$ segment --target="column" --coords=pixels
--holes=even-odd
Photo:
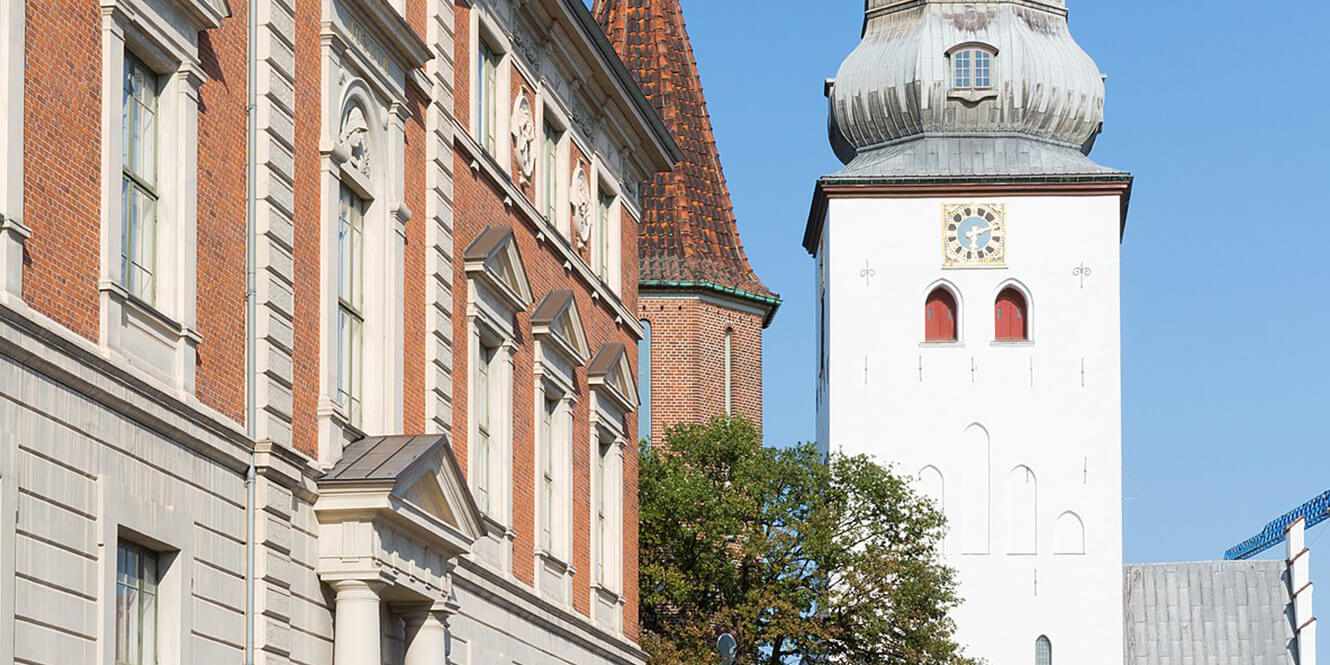
[[[407,643],[404,665],[442,665],[447,662],[447,629],[446,614],[431,607],[413,612],[403,613]]]
[[[382,665],[381,647],[382,635],[380,624],[380,600],[379,593],[383,585],[378,582],[359,580],[343,580],[331,584],[336,592],[334,626],[334,665]]]

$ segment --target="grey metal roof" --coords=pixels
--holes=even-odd
[[[467,261],[482,261],[487,259],[514,233],[510,226],[489,226],[464,250],[463,259]]]
[[[588,377],[603,377],[613,370],[620,358],[626,351],[626,346],[621,343],[603,343],[588,367]]]
[[[1294,631],[1285,613],[1291,596],[1283,578],[1284,566],[1281,561],[1229,561],[1218,562],[1130,565],[1124,567],[1124,665],[1183,665],[1189,663],[1231,665],[1296,665],[1297,661],[1289,647]]]
[[[1104,122],[1105,81],[1096,64],[1077,44],[1068,30],[1065,3],[1055,0],[971,0],[963,4],[950,0],[871,0],[867,2],[865,30],[861,42],[843,62],[830,89],[829,134],[837,155],[862,175],[876,175],[868,167],[878,165],[899,170],[911,165],[911,160],[855,159],[858,154],[884,151],[888,157],[900,150],[883,147],[898,141],[932,135],[997,134],[1025,136],[1089,154]],[[993,53],[989,85],[981,89],[954,88],[952,52],[978,47]],[[1012,172],[1021,170],[1018,165],[954,159],[935,167],[951,175],[974,175],[964,168],[969,165]],[[1037,156],[1056,172],[1090,168],[1088,160],[1052,154]],[[983,155],[996,159],[1020,156],[1005,150],[986,150]],[[938,151],[945,156],[955,152],[949,148]]]
[[[1024,136],[1012,135],[950,135],[924,136],[861,152],[841,170],[829,178],[888,178],[981,177],[1048,175],[1110,175],[1122,172],[1095,163],[1077,149]]]
[[[573,300],[573,292],[569,290],[557,290],[549,292],[532,314],[531,320],[532,326],[548,326],[565,310],[569,307]]]
[[[345,449],[343,456],[333,469],[320,478],[320,482],[393,481],[410,469],[416,462],[431,456],[440,448],[448,445],[446,436],[441,434],[427,435],[406,435],[365,438],[352,444]]]

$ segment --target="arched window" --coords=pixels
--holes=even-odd
[[[929,294],[926,303],[926,342],[949,342],[957,340],[957,311],[956,300],[950,291],[945,288],[939,287]]]
[[[1051,641],[1045,636],[1040,636],[1036,642],[1036,665],[1052,665],[1052,650]]]
[[[998,296],[995,307],[995,337],[997,341],[1023,341],[1028,339],[1028,309],[1025,297],[1019,290],[1010,287],[1003,290]]]

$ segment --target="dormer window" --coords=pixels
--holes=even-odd
[[[970,43],[957,46],[947,53],[951,61],[953,95],[965,98],[970,101],[977,101],[994,94],[993,76],[994,72],[994,62],[997,54],[996,50],[986,45]]]

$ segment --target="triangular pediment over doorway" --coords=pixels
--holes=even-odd
[[[512,228],[507,226],[490,226],[465,249],[463,256],[465,269],[469,277],[478,279],[493,289],[516,311],[525,310],[534,300]]]
[[[436,434],[369,437],[347,446],[339,463],[318,481],[320,497],[316,509],[323,521],[340,512],[349,515],[381,511],[398,522],[414,527],[418,536],[445,552],[456,554],[467,552],[473,542],[484,534],[482,519],[445,435]]]

